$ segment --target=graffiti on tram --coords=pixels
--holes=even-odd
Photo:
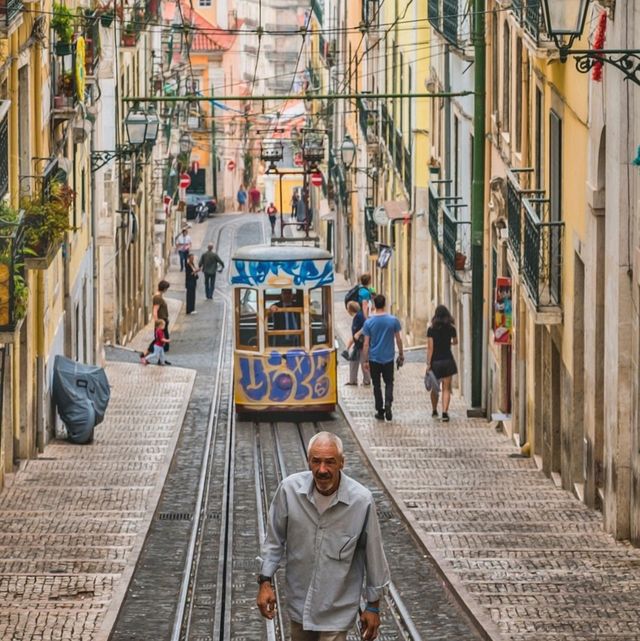
[[[308,353],[302,351],[293,350],[283,353],[274,351],[264,357],[253,355],[237,354],[236,370],[238,374],[238,380],[240,396],[244,396],[247,404],[264,402],[275,403],[297,403],[301,405],[315,403],[319,401],[332,402],[335,388],[335,352],[328,350],[319,350]]]
[[[315,288],[334,282],[333,265],[331,260],[326,260],[272,261],[248,261],[235,259],[232,266],[231,283],[236,285],[258,286],[268,284],[272,279],[284,276],[289,278],[294,286]]]

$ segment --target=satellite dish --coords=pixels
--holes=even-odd
[[[373,215],[373,219],[376,224],[382,226],[387,224],[389,220],[388,215],[384,206],[379,206],[374,209]]]

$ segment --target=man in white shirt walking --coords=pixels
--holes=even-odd
[[[180,259],[180,271],[183,271],[186,265],[187,260],[192,244],[192,239],[188,233],[188,229],[186,227],[182,229],[181,234],[177,236],[176,243],[176,248],[178,252]]]
[[[310,471],[293,474],[282,481],[270,507],[267,535],[263,545],[257,604],[264,618],[274,619],[276,600],[272,583],[273,577],[281,562],[286,559],[285,590],[290,619],[292,641],[345,641],[358,615],[362,639],[370,641],[376,638],[380,624],[379,603],[390,578],[373,496],[369,490],[343,473],[344,460],[342,440],[331,432],[319,432],[308,443],[308,460]],[[366,599],[366,607],[359,613],[361,595]]]

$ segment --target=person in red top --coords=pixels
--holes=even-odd
[[[278,211],[273,202],[271,202],[267,208],[266,212],[269,217],[271,228],[271,234],[274,235],[275,233],[275,227],[277,218],[276,218]]]
[[[260,207],[261,193],[259,189],[255,185],[249,190],[250,210],[252,212],[258,212]]]
[[[143,358],[141,362],[145,365],[149,364],[150,360],[153,358],[157,358],[157,364],[163,366],[165,365],[165,354],[164,347],[165,343],[169,343],[171,340],[166,338],[164,333],[165,321],[159,318],[155,323],[155,337],[153,345],[153,354],[149,357]]]

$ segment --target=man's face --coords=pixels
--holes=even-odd
[[[335,492],[339,486],[340,476],[340,471],[343,467],[344,463],[344,458],[339,453],[337,446],[333,443],[329,441],[320,441],[315,443],[308,456],[309,463],[309,467],[312,472],[316,487],[321,494],[325,495],[329,495]]]
[[[282,301],[287,304],[291,304],[293,296],[292,295],[292,291],[289,289],[283,289],[281,293],[282,295]]]

